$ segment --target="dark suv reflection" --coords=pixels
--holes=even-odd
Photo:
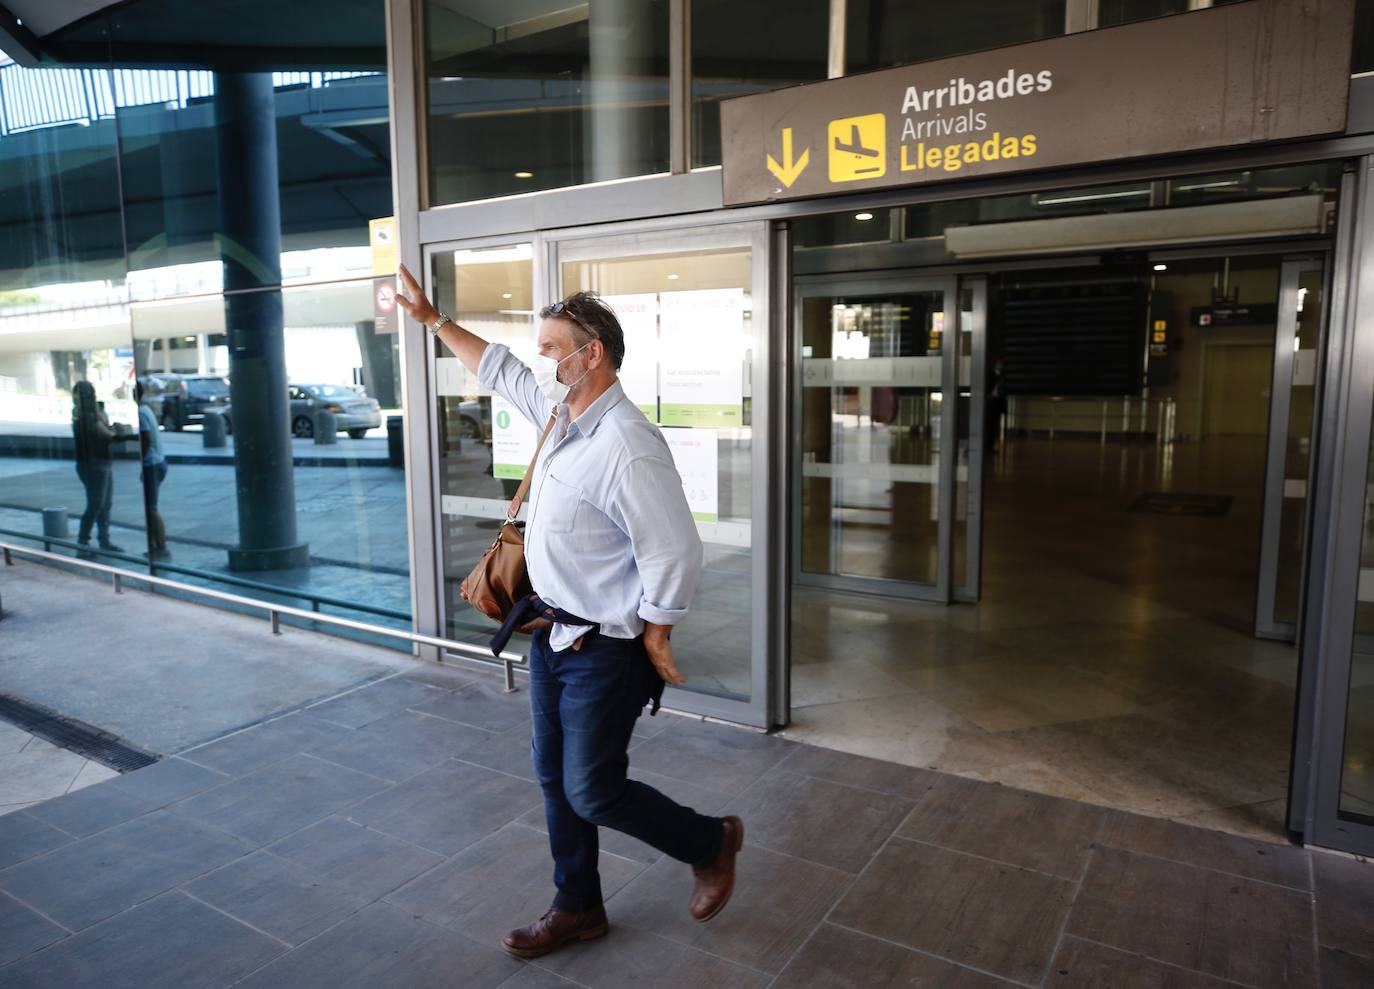
[[[158,373],[139,378],[145,389],[145,403],[149,405],[164,428],[170,431],[182,431],[188,424],[202,423],[206,411],[218,411],[228,407],[230,392],[228,379],[222,376]]]

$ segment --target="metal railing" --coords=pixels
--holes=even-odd
[[[440,663],[446,651],[463,661],[502,666],[506,692],[515,691],[514,667],[527,665],[527,658],[507,651],[494,657],[480,646],[320,613],[188,584],[149,574],[137,573],[106,564],[0,541],[5,566],[14,565],[14,556],[62,564],[110,576],[115,594],[122,594],[125,582],[166,588],[243,608],[266,612],[273,635],[281,635],[281,616],[289,616],[303,620],[395,639],[417,645],[427,645],[440,649]],[[223,580],[219,574],[212,579]]]
[[[0,63],[0,137],[35,129],[74,124],[88,125],[113,118],[120,109],[154,105],[185,110],[194,101],[212,98],[215,93],[215,73],[204,70],[63,68],[57,67],[30,68],[9,62]],[[333,83],[382,73],[349,71],[272,72],[274,89],[304,86],[319,90]]]
[[[1005,425],[1006,431],[1030,434],[1046,434],[1051,441],[1059,434],[1096,435],[1104,444],[1109,437],[1151,439],[1158,443],[1174,443],[1176,436],[1176,403],[1173,397],[1152,398],[1123,396],[1100,397],[1014,396],[1009,398]]]
[[[313,612],[319,613],[322,605],[407,622],[413,621],[410,613],[337,598],[302,589],[288,587],[199,569],[182,565],[155,561],[151,565],[151,574],[155,576],[159,570],[288,598],[295,598],[310,603]],[[42,543],[44,551],[50,552],[55,545],[79,553],[88,549],[69,539],[0,528],[0,535]],[[134,555],[101,549],[99,556],[143,566],[149,565],[146,560]]]

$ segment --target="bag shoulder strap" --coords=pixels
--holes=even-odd
[[[551,432],[555,424],[557,415],[557,407],[554,407],[547,425],[537,445],[532,459],[513,499],[507,513],[507,521],[513,523],[517,516],[530,487],[535,465],[544,444]]]

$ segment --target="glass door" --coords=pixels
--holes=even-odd
[[[524,421],[514,409],[480,384],[449,349],[435,336],[432,384],[435,447],[432,466],[439,490],[437,526],[443,635],[455,641],[486,645],[493,634],[493,624],[460,597],[461,582],[490,545],[505,516],[533,450],[534,438],[515,424]],[[533,243],[526,241],[469,246],[438,245],[426,250],[428,291],[435,305],[484,339],[505,344],[522,360],[531,361],[535,351],[534,315],[543,301],[537,296],[536,253]],[[510,648],[523,649],[527,640],[516,638]],[[494,445],[496,435],[516,442]]]
[[[669,688],[663,703],[671,708],[763,726],[770,724],[770,649],[775,651],[769,581],[772,555],[770,493],[770,428],[768,227],[764,223],[718,227],[561,238],[551,244],[552,297],[587,289],[598,293],[617,314],[625,333],[626,353],[619,377],[628,397],[662,431],[676,463],[705,549],[705,572],[690,614],[672,635],[676,657],[688,683],[683,689]]]
[[[1324,265],[1320,259],[1285,260],[1281,269],[1275,339],[1255,634],[1264,638],[1294,641],[1300,602],[1309,483],[1313,460],[1318,355],[1324,312]]]
[[[953,510],[960,441],[957,427],[959,342],[953,339],[958,311],[954,279],[883,278],[798,281],[795,296],[794,361],[799,370],[793,392],[793,579],[798,585],[948,602],[952,597]]]
[[[1312,664],[1299,712],[1311,705],[1311,732],[1300,734],[1294,769],[1311,769],[1304,791],[1293,796],[1297,811],[1291,823],[1310,843],[1368,856],[1374,853],[1374,253],[1360,248],[1374,228],[1374,158],[1365,158],[1346,176],[1342,191],[1344,211],[1338,233],[1329,338],[1325,351],[1320,415],[1324,425],[1317,472],[1307,604],[1302,615],[1304,665]]]

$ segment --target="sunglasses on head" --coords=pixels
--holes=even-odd
[[[547,311],[550,316],[565,316],[579,325],[595,339],[600,339],[599,334],[594,330],[580,317],[567,306],[565,302],[561,301],[548,307]]]

